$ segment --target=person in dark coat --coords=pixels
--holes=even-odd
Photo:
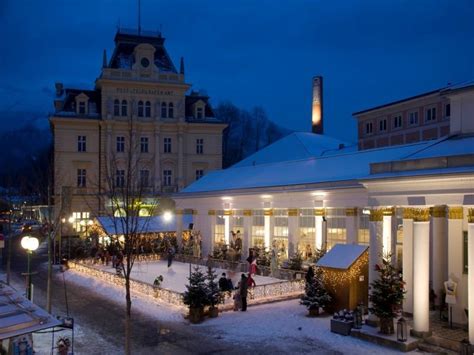
[[[222,273],[222,275],[218,282],[220,290],[223,292],[228,291],[228,283],[226,275],[226,273]]]
[[[243,273],[241,277],[240,287],[241,307],[241,311],[246,311],[247,309],[247,304],[248,286],[247,277]]]
[[[168,249],[168,253],[167,257],[168,263],[168,268],[170,268],[172,264],[175,253],[175,250],[173,246],[171,244]]]

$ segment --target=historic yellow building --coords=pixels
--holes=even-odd
[[[194,91],[189,92],[191,86],[185,82],[184,63],[182,58],[178,72],[164,46],[164,38],[158,33],[118,30],[115,39],[115,49],[108,62],[104,51],[103,67],[93,90],[66,88],[60,83],[56,83],[55,113],[49,118],[54,136],[54,192],[56,212],[65,217],[73,215],[78,223],[104,213],[109,203],[103,192],[111,185],[120,186],[129,175],[132,168],[148,197],[165,196],[178,191],[212,170],[221,169],[222,159],[222,132],[226,125],[215,118],[207,96]]]

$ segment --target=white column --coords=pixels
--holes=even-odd
[[[320,251],[323,247],[323,216],[315,216],[315,248]]]
[[[293,256],[295,254],[297,246],[298,240],[298,211],[296,208],[292,208],[288,210],[288,256],[289,258]]]
[[[462,283],[463,269],[462,261],[463,259],[463,207],[449,207],[448,212],[448,278],[450,278],[457,283],[457,303],[452,308],[452,322],[455,323],[461,324],[465,323],[465,319],[463,303],[463,292],[464,292]]]
[[[413,309],[413,330],[415,333],[424,333],[429,332],[429,251],[429,229],[430,223],[427,221],[420,222],[416,221],[413,224]]]
[[[435,301],[437,305],[440,305],[442,292],[444,289],[444,283],[448,278],[448,266],[447,262],[448,254],[447,226],[446,217],[446,206],[434,206],[432,212],[432,281],[433,289],[437,297]]]
[[[405,287],[406,291],[405,296],[403,307],[403,311],[408,313],[413,314],[413,220],[408,213],[409,209],[405,209],[404,213],[403,224],[403,265],[402,263],[403,271],[403,279],[405,283]]]
[[[393,240],[392,229],[392,220],[393,216],[389,215],[384,215],[383,218],[383,233],[382,231],[383,237],[382,236],[383,242],[382,241],[383,246],[383,253],[384,257],[390,255],[393,257],[392,241]]]
[[[176,235],[178,247],[179,250],[182,246],[182,241],[183,221],[183,215],[184,211],[181,209],[177,209],[175,219],[176,217]]]
[[[203,210],[199,210],[197,215],[195,215],[196,224],[195,229],[201,231],[202,243],[202,249],[201,254],[203,258],[207,258],[212,252],[213,244],[214,232],[216,220],[215,211],[211,210],[209,211]]]
[[[471,209],[470,213],[470,220],[468,226],[468,303],[469,315],[468,322],[469,338],[469,342],[474,346],[474,209]]]
[[[372,210],[370,215],[369,230],[370,237],[369,242],[369,287],[373,282],[379,276],[375,268],[376,264],[381,264],[383,248],[382,239],[383,225],[382,210]],[[375,315],[371,313],[369,316],[369,321],[374,321],[377,319]],[[370,307],[370,301],[369,304]]]
[[[244,232],[242,238],[243,236],[243,259],[246,259],[249,255],[250,241],[252,230],[252,210],[244,210]]]
[[[231,229],[230,224],[231,216],[229,215],[225,215],[224,218],[224,241],[226,245],[230,245],[230,235]]]
[[[267,250],[271,247],[272,239],[273,241],[274,227],[273,213],[270,209],[265,211],[264,220],[264,248]]]
[[[346,224],[346,244],[358,244],[358,234],[359,226],[358,209],[356,208],[347,208],[346,211],[345,226]]]

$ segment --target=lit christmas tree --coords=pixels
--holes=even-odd
[[[389,256],[383,258],[382,265],[376,265],[375,269],[379,273],[379,277],[371,283],[370,301],[372,302],[372,307],[368,309],[380,319],[380,331],[384,334],[394,334],[394,325],[393,318],[399,314],[404,297],[404,283],[399,272],[391,263]]]
[[[326,290],[323,281],[323,271],[317,267],[315,271],[313,267],[310,267],[305,277],[305,294],[301,298],[300,303],[308,308],[310,315],[319,315],[319,308],[323,308],[331,301],[331,297]]]

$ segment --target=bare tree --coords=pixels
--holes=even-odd
[[[101,197],[105,197],[106,206],[105,211],[106,217],[113,225],[113,232],[108,235],[117,251],[123,255],[123,272],[126,294],[125,299],[126,303],[125,322],[125,354],[131,354],[132,314],[131,310],[132,306],[130,284],[130,279],[134,264],[140,251],[143,240],[142,236],[148,229],[149,223],[157,208],[157,199],[152,197],[153,189],[151,182],[151,168],[153,160],[153,154],[148,155],[148,159],[142,159],[141,151],[145,149],[142,145],[146,143],[140,141],[140,125],[129,119],[126,127],[123,141],[118,142],[118,149],[107,152],[104,167],[104,181],[99,192]],[[158,147],[154,147],[156,153]]]

